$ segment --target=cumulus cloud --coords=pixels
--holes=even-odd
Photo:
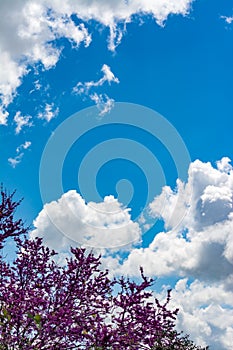
[[[177,182],[177,187],[174,191],[168,186],[164,187],[161,194],[155,198],[149,207],[151,215],[164,220],[167,231],[158,233],[148,248],[141,248],[133,250],[124,264],[124,269],[133,274],[137,271],[138,265],[145,264],[146,272],[151,275],[155,274],[161,276],[174,274],[175,273],[181,276],[190,276],[206,280],[219,280],[227,278],[233,271],[233,250],[232,246],[233,240],[233,172],[229,158],[224,157],[221,161],[217,162],[217,168],[215,168],[209,163],[204,163],[198,160],[192,163],[189,168],[189,174],[187,183]]]
[[[60,199],[44,205],[44,207],[35,220],[34,223],[35,230],[31,231],[31,237],[39,236],[44,238],[45,243],[54,249],[59,251],[66,250],[71,245],[79,245],[96,248],[114,248],[119,249],[132,243],[132,242],[140,240],[140,230],[138,224],[133,222],[130,216],[129,209],[125,208],[112,196],[108,196],[104,198],[103,202],[99,203],[90,202],[86,203],[79,193],[73,190],[63,194]]]
[[[9,114],[5,108],[5,106],[0,105],[0,125],[7,125],[7,121]]]
[[[109,48],[113,51],[120,42],[127,23],[131,22],[134,15],[151,15],[159,25],[162,25],[169,15],[174,14],[180,14],[185,15],[189,12],[192,0],[168,0],[153,2],[149,0],[145,0],[141,1],[135,0],[126,1],[122,0],[115,0],[111,1],[105,0],[89,0],[85,2],[80,1],[74,4],[71,0],[63,1],[56,1],[56,4],[51,0],[48,3],[52,5],[55,10],[59,12],[73,13],[75,14],[84,21],[93,19],[107,27],[109,27],[110,32],[109,43]]]
[[[18,134],[21,132],[22,128],[26,126],[31,127],[33,125],[31,121],[32,117],[28,115],[24,116],[22,116],[20,111],[19,111],[15,114],[14,119],[15,124],[16,122],[16,126],[15,133]]]
[[[159,217],[163,219],[167,228],[175,229],[179,226],[181,229],[185,227],[198,231],[202,230],[206,226],[222,221],[227,218],[232,209],[232,165],[231,167],[229,157],[225,157],[216,163],[217,168],[214,168],[209,162],[205,163],[198,160],[190,164],[188,175],[188,181],[186,184],[178,180],[177,187],[174,191],[168,186],[164,187],[161,195],[155,198],[150,205],[150,212],[152,216]]]
[[[26,142],[22,144],[16,148],[16,155],[13,159],[12,157],[8,158],[8,161],[10,165],[14,168],[21,162],[24,155],[24,150],[28,149],[31,145],[31,143],[30,141],[26,141]]]
[[[189,12],[192,0],[167,0],[155,2],[149,0],[137,1],[139,0],[123,1],[91,0],[74,2],[70,0],[43,0],[39,2],[34,0],[17,0],[10,2],[6,0],[1,0],[0,5],[1,19],[0,32],[0,123],[6,125],[8,116],[7,108],[14,98],[18,88],[21,84],[23,78],[33,66],[41,65],[43,69],[49,69],[55,66],[61,55],[62,47],[58,47],[57,40],[63,38],[69,40],[73,47],[78,47],[82,42],[85,46],[89,46],[91,39],[85,24],[92,20],[96,21],[109,28],[109,49],[114,50],[121,41],[123,34],[126,29],[126,24],[131,21],[134,15],[150,15],[155,19],[158,24],[162,25],[169,15],[174,14],[180,14],[185,15]],[[80,24],[75,23],[74,16],[79,19]],[[106,77],[108,73],[106,70]]]
[[[12,101],[16,93],[16,89],[20,86],[21,82],[21,78],[27,71],[24,63],[18,63],[11,58],[11,53],[3,50],[1,46],[1,29],[0,32],[0,88],[0,124],[5,125],[7,124],[7,119],[9,114],[6,109],[6,108]],[[4,22],[4,16],[2,13],[3,20]],[[1,2],[0,7],[1,9]],[[7,35],[7,33],[4,34]]]
[[[210,162],[205,163],[197,160],[190,164],[187,183],[177,180],[177,187],[174,191],[169,186],[164,187],[161,194],[154,199],[149,208],[149,214],[163,219],[167,228],[164,232],[157,233],[150,245],[146,248],[132,246],[127,256],[119,254],[120,247],[133,241],[140,243],[141,233],[139,226],[131,220],[128,209],[123,208],[119,202],[111,196],[106,197],[102,203],[85,203],[81,196],[74,191],[70,191],[65,194],[57,201],[46,204],[34,223],[35,229],[30,236],[44,236],[45,242],[56,250],[62,251],[70,245],[79,244],[100,248],[104,252],[103,263],[104,267],[111,267],[111,274],[118,275],[139,276],[139,266],[143,266],[145,274],[154,277],[163,277],[169,283],[169,277],[175,278],[177,282],[169,287],[173,287],[171,307],[179,307],[180,311],[178,315],[178,329],[190,334],[192,339],[200,345],[210,345],[213,350],[231,350],[232,346],[233,316],[233,222],[233,171],[229,158],[224,157],[213,166]],[[104,248],[116,247],[115,254],[105,253]],[[146,225],[146,217],[140,217],[140,225]]]
[[[233,327],[232,311],[233,307],[233,210],[233,171],[229,158],[225,157],[217,162],[215,167],[208,163],[197,160],[190,164],[187,184],[177,180],[177,187],[174,191],[168,186],[164,187],[161,194],[154,199],[149,208],[150,214],[163,220],[167,229],[157,234],[148,248],[134,248],[120,266],[116,266],[116,273],[137,276],[139,267],[143,265],[145,274],[152,276],[171,277],[176,276],[179,280],[176,285],[173,294],[173,300],[180,309],[179,320],[179,328],[190,334],[194,340],[203,345],[211,345],[213,349],[223,350],[230,350],[232,346],[231,340]]]
[[[63,37],[69,40],[74,46],[78,46],[82,41],[88,47],[91,39],[84,24],[76,25],[71,18],[71,14],[54,12],[53,7],[43,1],[40,3],[33,1],[24,1],[18,0],[11,4],[7,1],[3,0],[0,4],[1,17],[0,34],[0,97],[1,101],[0,116],[0,120],[1,124],[7,124],[8,113],[6,109],[8,105],[12,102],[18,88],[22,82],[22,78],[28,71],[28,67],[37,64],[41,64],[44,69],[49,69],[55,66],[60,56],[61,50],[55,44],[56,39]]]
[[[48,104],[50,103],[46,103],[44,110],[44,111],[39,113],[38,116],[39,119],[43,119],[49,122],[58,115],[59,111],[59,109],[57,106],[55,109],[54,103]]]
[[[196,280],[189,284],[187,277],[179,280],[176,284],[172,292],[171,307],[179,307],[178,322],[178,329],[190,334],[191,338],[201,345],[204,346],[209,345],[210,349],[223,350],[231,350],[232,346],[233,314],[232,304],[233,296],[232,290],[226,290],[224,284],[220,283],[208,284]]]

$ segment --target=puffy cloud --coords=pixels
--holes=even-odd
[[[58,115],[59,111],[59,107],[55,108],[54,103],[49,104],[47,103],[46,103],[44,111],[39,113],[38,116],[39,119],[44,119],[48,122],[49,122]]]
[[[27,71],[24,63],[20,63],[20,64],[13,60],[10,53],[2,50],[1,43],[1,26],[0,29],[0,85],[0,124],[5,125],[7,124],[7,119],[9,114],[6,109],[6,108],[12,101],[16,93],[16,89],[20,86],[22,77]],[[3,19],[4,21],[4,15],[2,15]],[[1,2],[0,7],[1,9]]]
[[[9,115],[10,114],[6,111],[4,106],[0,105],[0,125],[7,125],[7,120]]]
[[[132,242],[140,240],[140,230],[138,224],[133,222],[130,217],[129,209],[123,208],[121,204],[112,196],[105,197],[103,202],[99,203],[90,202],[86,204],[82,197],[75,190],[71,190],[63,195],[60,199],[44,205],[44,207],[35,220],[34,223],[35,230],[31,231],[31,237],[39,236],[44,238],[45,243],[56,250],[62,251],[67,249],[70,245],[80,245],[96,248],[112,248],[119,249],[132,243]]]
[[[28,71],[27,66],[40,63],[45,69],[49,69],[57,63],[60,55],[61,49],[55,46],[55,41],[63,36],[77,46],[82,42],[87,46],[90,42],[90,37],[84,24],[75,25],[70,16],[65,13],[54,12],[52,7],[49,8],[46,2],[25,1],[19,0],[10,5],[8,1],[4,0],[0,2],[1,19],[0,32],[0,98],[1,102],[0,117],[1,124],[6,124],[8,115],[6,108],[12,101],[16,93],[16,89],[20,86],[23,77]]]
[[[119,83],[119,79],[116,77],[115,76],[112,72],[109,66],[105,64],[104,64],[101,70],[103,73],[104,74],[102,79],[99,81],[99,85],[101,82],[101,86],[106,80],[109,84],[112,82]]]
[[[231,274],[233,274],[233,250],[232,246],[233,240],[233,171],[228,158],[224,158],[217,163],[217,168],[215,168],[209,163],[204,163],[198,160],[190,164],[188,181],[186,184],[178,181],[176,191],[167,186],[163,188],[161,195],[157,196],[150,205],[150,211],[151,215],[163,219],[168,231],[158,233],[148,248],[139,248],[132,251],[123,265],[123,269],[132,274],[137,274],[139,264],[145,265],[145,273],[152,275],[159,275],[161,276],[175,274],[182,276],[190,276],[205,280],[220,280],[225,279]]]
[[[174,288],[172,302],[180,308],[178,327],[188,334],[200,345],[210,345],[212,349],[225,350],[230,350],[232,346],[233,314],[233,221],[233,171],[229,158],[225,157],[220,161],[216,162],[216,168],[209,163],[204,163],[198,160],[190,164],[187,184],[177,180],[177,187],[174,191],[168,186],[164,187],[161,194],[154,199],[150,206],[149,213],[155,217],[159,217],[164,220],[167,230],[156,235],[148,248],[136,248],[131,251],[126,259],[120,265],[116,265],[116,273],[138,276],[138,267],[143,265],[145,274],[152,276],[171,277],[181,277]]]
[[[182,183],[178,178],[177,182],[177,186],[174,191],[168,186],[164,186],[160,195],[156,197],[153,201],[149,206],[149,213],[152,217],[157,218],[162,218],[164,221],[166,229],[172,227],[173,229],[181,224],[190,207],[189,201],[192,193],[192,189],[190,183],[186,184]]]
[[[24,126],[28,126],[31,127],[33,125],[31,121],[32,117],[27,115],[28,116],[22,116],[20,111],[18,111],[14,117],[14,121],[16,124],[15,134],[19,134]]]
[[[12,157],[8,158],[8,161],[10,165],[14,168],[21,162],[24,155],[23,149],[24,150],[28,149],[31,145],[31,143],[30,141],[26,141],[26,142],[22,144],[16,148],[16,155],[13,159]]]
[[[183,228],[193,229],[198,231],[203,229],[203,227],[208,226],[228,218],[229,214],[232,210],[233,173],[229,158],[225,157],[222,160],[217,162],[217,168],[214,168],[209,162],[205,163],[198,160],[190,164],[188,182],[185,184],[178,180],[175,192],[168,186],[164,187],[161,195],[155,198],[150,205],[150,212],[152,216],[159,217],[163,219],[167,228],[174,229],[178,227]]]
[[[218,170],[226,173],[230,173],[232,169],[232,167],[230,163],[231,161],[229,157],[223,157],[221,160],[216,162],[217,166],[217,168]]]
[[[196,280],[189,285],[188,280],[186,277],[185,279],[180,279],[176,284],[172,292],[171,307],[179,307],[178,322],[178,329],[182,330],[190,335],[193,340],[204,346],[209,345],[211,349],[222,350],[230,350],[232,347],[233,314],[232,304],[233,296],[232,289],[227,291],[222,283],[207,284]]]
[[[27,74],[29,66],[34,66],[40,63],[44,69],[49,69],[55,66],[61,54],[62,48],[57,46],[56,41],[60,38],[65,38],[70,41],[73,47],[78,47],[82,42],[86,47],[91,43],[91,37],[85,25],[89,20],[94,20],[110,28],[109,47],[112,51],[120,43],[122,36],[126,28],[126,24],[131,21],[134,14],[143,15],[148,14],[154,17],[157,23],[161,25],[167,18],[171,14],[179,14],[186,15],[191,7],[192,0],[168,0],[153,2],[149,0],[137,1],[139,0],[122,1],[93,0],[83,1],[81,0],[74,2],[70,0],[43,0],[39,2],[34,0],[17,0],[10,2],[6,0],[1,0],[0,5],[1,19],[0,30],[0,123],[6,125],[8,116],[7,107],[12,101],[16,93],[17,88],[21,85],[23,77]],[[82,22],[79,24],[75,23],[73,15]],[[108,77],[107,66],[104,73]]]
[[[186,15],[190,9],[192,0],[166,0],[153,2],[150,0],[132,0],[128,1],[120,0],[112,0],[111,2],[107,0],[97,0],[79,1],[74,4],[71,0],[63,1],[59,0],[55,1],[51,0],[47,2],[58,12],[74,13],[84,21],[92,19],[97,21],[110,29],[109,46],[110,50],[115,50],[116,46],[120,43],[122,37],[127,23],[131,22],[133,15],[151,15],[159,25],[162,25],[170,14],[179,14]]]
[[[183,183],[178,179],[176,191],[167,186],[163,189],[161,195],[156,197],[150,206],[150,214],[163,219],[166,224],[167,230],[156,235],[150,245],[146,248],[137,248],[133,247],[127,256],[119,254],[118,250],[121,245],[140,241],[141,233],[138,224],[132,222],[128,210],[123,208],[112,196],[106,197],[102,203],[85,203],[81,196],[74,191],[70,191],[62,196],[58,201],[47,204],[34,222],[35,228],[31,235],[44,237],[46,243],[55,249],[61,251],[71,244],[79,243],[94,246],[104,253],[103,262],[104,267],[110,267],[113,275],[120,274],[134,276],[139,276],[139,266],[143,266],[146,275],[166,278],[166,283],[169,283],[169,275],[176,280],[172,293],[171,308],[179,307],[178,322],[178,329],[188,333],[194,341],[200,345],[209,345],[214,350],[232,350],[233,312],[233,210],[232,206],[233,190],[233,171],[229,158],[224,157],[213,166],[209,163],[204,163],[198,160],[190,164],[187,183]],[[106,253],[104,247],[117,247],[113,254]],[[146,220],[145,216],[140,218],[140,223],[145,226]],[[164,295],[162,291],[160,298]]]

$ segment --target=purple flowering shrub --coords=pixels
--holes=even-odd
[[[2,191],[2,204],[0,204],[0,247],[8,237],[14,237],[17,248],[17,258],[11,263],[6,262],[3,256],[0,256],[0,350],[37,349],[59,350],[66,349],[108,350],[133,349],[176,350],[189,350],[200,349],[187,336],[183,336],[175,330],[175,322],[178,310],[169,310],[168,305],[171,291],[168,291],[166,303],[161,304],[148,289],[153,284],[153,280],[145,277],[141,268],[141,284],[122,277],[117,279],[110,280],[108,271],[101,270],[101,263],[100,256],[96,257],[82,248],[71,248],[71,257],[67,258],[65,266],[58,265],[54,260],[55,252],[44,246],[41,237],[31,241],[25,235],[26,231],[21,220],[14,221],[14,211],[20,202],[14,202],[12,196]]]

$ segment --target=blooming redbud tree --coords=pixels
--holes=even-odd
[[[0,249],[3,248],[3,244],[7,238],[12,237],[17,237],[22,234],[26,233],[28,229],[24,227],[22,219],[15,220],[14,216],[15,212],[18,206],[20,205],[21,201],[14,201],[13,198],[15,191],[11,193],[7,193],[7,191],[3,189],[2,185],[0,191],[1,192],[0,203]]]
[[[168,291],[167,300],[162,304],[157,299],[153,299],[153,293],[149,290],[153,283],[152,279],[145,277],[141,268],[141,282],[137,283],[123,277],[111,280],[107,271],[101,270],[101,256],[95,257],[93,253],[81,248],[71,248],[71,256],[66,259],[66,263],[63,267],[56,263],[55,252],[44,246],[41,237],[31,240],[26,237],[22,221],[15,221],[13,213],[20,202],[14,202],[12,197],[2,190],[2,198],[0,224],[0,241],[1,247],[8,237],[14,237],[17,249],[17,256],[12,263],[5,262],[4,257],[0,256],[0,350],[36,349],[46,350],[78,349],[97,350],[145,349],[164,350],[189,350],[200,349],[189,338],[178,333],[175,329],[175,322],[178,310],[169,310],[170,291]]]

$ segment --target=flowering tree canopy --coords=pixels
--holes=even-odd
[[[170,291],[168,291],[167,300],[163,304],[153,297],[153,293],[147,289],[152,286],[153,280],[145,277],[141,268],[141,282],[137,283],[123,277],[111,280],[107,271],[101,269],[101,256],[96,257],[82,248],[71,248],[71,257],[67,258],[65,266],[61,266],[56,263],[54,257],[56,253],[43,245],[42,239],[38,238],[31,240],[26,237],[22,222],[14,220],[14,212],[19,203],[13,201],[13,195],[7,195],[6,191],[2,191],[2,198],[0,224],[0,240],[1,248],[6,239],[13,236],[17,246],[17,258],[11,263],[6,262],[4,257],[0,256],[0,350],[37,349],[60,350],[65,349],[114,350],[126,349],[183,350],[201,349],[186,337],[175,331],[175,321],[178,310],[169,310]]]
[[[3,244],[6,239],[10,237],[17,237],[22,234],[26,233],[28,229],[24,227],[22,219],[16,220],[15,221],[14,215],[16,208],[20,205],[21,201],[14,201],[13,198],[15,191],[9,195],[5,189],[4,191],[2,185],[1,187],[0,210],[0,250],[3,246]]]

